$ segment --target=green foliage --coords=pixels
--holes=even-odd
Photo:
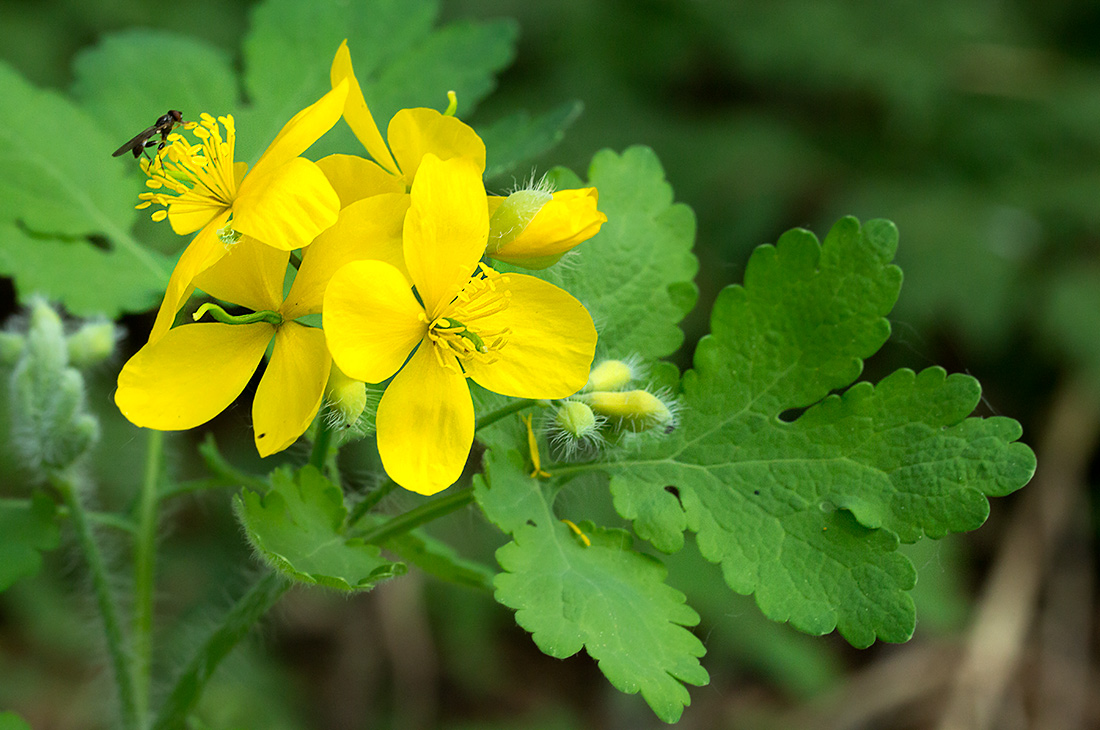
[[[565,130],[573,124],[582,113],[583,105],[578,101],[565,103],[542,115],[532,117],[527,111],[517,112],[494,123],[478,128],[478,133],[486,144],[487,158],[486,180],[491,180],[517,168],[520,163],[544,152],[556,145],[564,136]]]
[[[0,501],[0,591],[6,590],[19,579],[35,575],[40,570],[42,562],[41,552],[56,549],[61,538],[56,521],[54,503],[42,493],[36,493],[30,501]]]
[[[665,584],[666,570],[657,560],[634,551],[629,533],[582,522],[579,527],[591,544],[558,520],[553,510],[553,492],[544,492],[538,481],[525,475],[517,452],[500,448],[487,457],[485,477],[477,483],[477,499],[489,519],[513,535],[513,541],[498,550],[497,559],[504,571],[495,580],[497,601],[516,610],[516,619],[544,653],[561,659],[585,649],[616,688],[627,693],[640,693],[657,715],[666,722],[676,722],[690,699],[683,684],[705,685],[710,679],[697,660],[705,652],[701,642],[683,627],[696,625],[699,616],[684,603],[684,595]]]
[[[345,591],[368,590],[378,582],[405,573],[405,566],[382,558],[378,547],[346,534],[346,511],[341,490],[326,479],[314,467],[306,466],[295,475],[285,468],[272,473],[272,490],[262,496],[245,488],[234,500],[235,509],[250,541],[259,554],[278,571],[297,581]]]
[[[433,538],[422,531],[414,530],[390,539],[384,543],[385,548],[395,553],[404,560],[437,578],[461,585],[484,590],[490,590],[495,573],[485,565],[461,558],[451,546]]]
[[[915,618],[909,591],[917,578],[910,563],[896,551],[899,542],[975,529],[989,512],[986,496],[1002,496],[1024,485],[1034,471],[1034,456],[1026,446],[1013,443],[1021,431],[1010,418],[966,419],[981,395],[974,379],[931,368],[918,374],[902,369],[876,386],[862,382],[841,395],[828,395],[831,390],[847,387],[890,333],[885,318],[900,288],[900,272],[890,264],[898,240],[895,228],[885,220],[860,224],[849,217],[836,224],[822,247],[809,231],[791,230],[773,246],[760,246],[750,261],[743,285],[724,290],[712,314],[712,335],[699,343],[694,370],[684,375],[684,421],[679,432],[641,454],[625,456],[608,468],[617,510],[633,522],[636,532],[664,551],[680,550],[685,528],[697,532],[701,554],[722,566],[725,580],[736,592],[751,593],[766,616],[818,635],[837,628],[855,646],[867,646],[877,638],[904,642],[912,633]],[[780,419],[787,410],[813,406],[791,423]]]
[[[10,712],[0,712],[0,730],[31,730],[30,726],[20,717],[14,713]]]
[[[56,93],[35,89],[7,67],[0,64],[0,91],[7,101],[0,113],[0,273],[14,278],[21,299],[37,291],[63,303],[71,313],[117,315],[150,309],[163,292],[172,261],[159,251],[179,251],[184,243],[163,225],[138,228],[144,244],[132,232],[141,176],[131,158],[111,159],[111,152],[170,108],[183,110],[185,119],[197,119],[200,113],[233,114],[237,120],[237,160],[254,161],[296,112],[315,101],[330,87],[328,69],[339,43],[347,39],[364,93],[383,131],[396,109],[413,106],[445,107],[447,90],[457,91],[460,115],[468,115],[494,86],[493,75],[512,60],[517,29],[511,21],[460,22],[433,29],[440,8],[435,0],[301,3],[290,0],[271,0],[256,7],[244,45],[243,86],[249,105],[241,105],[237,72],[229,54],[192,39],[161,31],[131,30],[111,35],[77,57],[72,92],[77,104]],[[556,143],[578,112],[575,102],[532,118],[520,113],[489,127],[496,140],[492,172],[502,174]],[[314,147],[313,155],[362,149],[343,124]],[[154,85],[134,83],[148,76],[155,69]]]
[[[672,189],[654,152],[641,146],[629,148],[620,155],[607,149],[595,155],[590,166],[588,183],[599,190],[599,209],[609,217],[598,235],[580,246],[568,266],[563,267],[560,284],[588,308],[599,330],[602,354],[613,357],[637,355],[647,358],[665,357],[678,349],[684,338],[677,324],[695,304],[696,290],[692,281],[699,265],[691,252],[695,234],[695,216],[686,205],[673,203]],[[568,171],[558,168],[550,177],[558,188],[580,187],[583,183]]]
[[[135,220],[133,186],[126,184],[127,170],[109,156],[120,142],[103,133],[93,118],[59,94],[33,88],[8,67],[0,63],[0,92],[6,100],[0,109],[0,273],[14,277],[21,298],[37,292],[62,301],[75,314],[105,313],[110,316],[150,307],[163,290],[170,266],[163,257],[144,248],[127,233]]]

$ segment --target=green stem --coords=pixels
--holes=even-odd
[[[415,528],[469,504],[474,500],[474,487],[466,487],[454,491],[403,514],[399,515],[359,536],[365,543],[380,544],[394,536],[408,532]]]
[[[367,495],[359,502],[354,506],[348,517],[347,522],[348,526],[354,526],[366,513],[397,488],[397,484],[391,480],[389,480]]]
[[[332,431],[328,426],[324,417],[317,422],[317,433],[309,463],[323,473],[327,459],[332,437]]]
[[[475,431],[480,430],[506,417],[535,405],[539,405],[539,401],[532,399],[523,399],[514,402],[497,410],[478,418],[475,424]]]
[[[126,728],[137,728],[137,707],[131,671],[127,659],[127,653],[117,608],[111,594],[106,566],[99,548],[91,529],[71,475],[64,473],[50,474],[50,482],[60,494],[69,510],[78,542],[88,564],[98,609],[103,622],[108,652],[118,691],[122,724]]]
[[[193,710],[201,696],[203,689],[221,662],[238,643],[251,631],[253,627],[274,605],[290,586],[288,581],[276,573],[269,572],[257,581],[249,590],[230,610],[221,624],[208,638],[183,671],[157,716],[152,730],[179,730],[185,727],[186,718]]]
[[[153,630],[156,540],[157,534],[158,483],[160,474],[164,440],[163,431],[149,430],[144,477],[140,497],[137,521],[138,527],[134,545],[134,605],[133,628],[133,658],[136,710],[139,727],[145,727],[149,710],[149,692],[151,677]]]
[[[111,528],[130,533],[136,532],[136,527],[132,521],[124,517],[109,513],[104,513],[85,510],[85,516],[89,523],[99,526]],[[0,498],[0,510],[7,504],[20,509],[25,509],[31,505],[32,500],[24,498]],[[60,504],[57,508],[57,516],[62,519],[67,519],[70,515],[69,508]]]

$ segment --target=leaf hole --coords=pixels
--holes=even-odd
[[[793,423],[808,409],[804,408],[792,408],[782,411],[778,416],[779,420],[785,423]]]

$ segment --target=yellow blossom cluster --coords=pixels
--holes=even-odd
[[[384,140],[364,99],[345,42],[337,52],[331,70],[331,91],[292,118],[252,168],[234,160],[234,118],[203,115],[192,131],[194,143],[174,133],[154,161],[143,166],[149,178],[139,208],[157,205],[154,220],[165,220],[181,235],[197,232],[173,271],[148,343],[124,365],[114,399],[124,416],[139,426],[163,430],[192,429],[219,414],[240,395],[266,356],[268,361],[252,402],[253,437],[261,457],[286,449],[304,433],[320,410],[330,377],[386,384],[376,417],[378,447],[386,472],[400,486],[427,495],[443,490],[460,476],[473,440],[475,417],[467,379],[505,396],[545,399],[566,398],[586,386],[597,334],[586,308],[564,290],[531,275],[498,272],[486,261],[494,259],[525,268],[543,268],[598,232],[606,217],[598,211],[596,190],[537,191],[511,200],[485,192],[485,145],[473,129],[454,117],[429,109],[402,109],[391,119]],[[312,162],[301,155],[343,117],[370,156],[337,154]],[[198,310],[217,320],[172,326],[180,310],[195,289],[248,312],[234,315],[211,303]]]

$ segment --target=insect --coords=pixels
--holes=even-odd
[[[169,133],[179,124],[183,124],[182,113],[177,110],[169,110],[167,113],[158,118],[154,124],[136,135],[113,153],[112,157],[117,157],[131,151],[135,159],[149,148],[157,145],[158,150],[165,146]],[[159,141],[154,138],[159,134]]]

